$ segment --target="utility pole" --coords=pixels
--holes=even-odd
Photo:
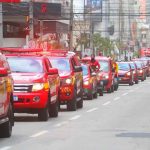
[[[71,50],[72,52],[73,48],[73,22],[74,16],[73,12],[74,14],[73,9],[73,0],[70,0],[70,18],[69,31],[69,50]]]
[[[33,27],[34,23],[33,25],[33,18],[34,20],[33,15],[33,1],[31,0],[29,3],[29,32],[30,30],[29,35],[29,40],[32,40],[34,37],[34,25]]]
[[[130,46],[132,33],[131,35],[131,14],[130,1],[128,0],[128,4],[129,16],[128,18],[129,22],[128,21],[129,25],[129,56],[130,58],[129,59],[131,60],[131,47]]]

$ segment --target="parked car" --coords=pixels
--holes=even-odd
[[[90,66],[86,64],[82,64],[83,74],[83,88],[84,92],[83,93],[84,97],[86,97],[90,100],[94,99],[92,98],[97,98],[97,89],[98,83],[97,85],[98,81],[97,78],[97,73],[93,71],[91,67]]]
[[[138,71],[137,66],[134,62],[130,61],[129,63],[131,67],[133,73],[135,85],[136,84],[140,83],[139,82],[138,75]]]
[[[136,61],[138,60],[134,61],[137,66],[138,74],[138,79],[142,81],[146,80],[145,79],[145,75],[146,77],[145,72],[145,70],[144,69],[141,61]]]
[[[26,50],[19,48],[3,48],[3,51],[10,52],[6,56],[9,63],[14,81],[14,111],[18,113],[37,113],[38,115],[39,120],[43,121],[47,121],[49,117],[57,117],[58,115],[58,95],[60,84],[60,80],[59,76],[58,71],[56,68],[52,68],[48,58],[46,56],[42,56],[31,53],[30,49]],[[29,53],[31,54],[23,54],[25,51]]]
[[[6,59],[4,55],[0,54],[0,136],[1,138],[10,137],[12,133],[12,127],[14,124],[14,119],[13,102],[13,80],[11,74],[10,68]]]
[[[119,84],[126,84],[133,85],[134,83],[134,79],[133,72],[129,63],[127,62],[117,62],[118,64],[119,69],[118,72],[119,80]]]
[[[143,62],[146,70],[146,76],[149,77],[150,75],[150,58],[143,57],[138,60],[141,60]]]
[[[48,51],[46,55],[47,55],[49,59],[52,64],[52,66],[57,68],[58,69],[61,81],[61,84],[59,96],[59,104],[62,105],[67,105],[67,110],[72,111],[76,111],[77,108],[82,108],[83,106],[83,76],[81,64],[77,55],[73,52],[61,50],[50,50],[52,51]]]

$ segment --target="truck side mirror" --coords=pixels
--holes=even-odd
[[[82,72],[82,67],[80,66],[75,66],[74,69],[75,72]]]
[[[48,73],[49,75],[53,75],[58,74],[58,69],[54,68],[49,68]]]
[[[3,77],[8,75],[8,72],[6,68],[0,68],[0,77]]]

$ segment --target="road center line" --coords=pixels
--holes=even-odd
[[[120,97],[116,97],[115,99],[114,97],[114,101],[116,101],[120,99]]]
[[[10,146],[5,146],[7,147],[0,148],[0,150],[7,150],[11,148]]]
[[[68,123],[68,121],[64,121],[64,122],[56,124],[55,127],[59,127]]]
[[[88,113],[98,110],[98,108],[93,108],[87,111]]]
[[[37,133],[29,137],[34,138],[40,136],[49,132],[47,130],[43,130],[43,131]]]
[[[105,106],[110,104],[112,102],[109,101],[101,105],[104,105]]]
[[[129,92],[134,92],[134,90],[130,90]]]
[[[124,96],[128,95],[128,93],[124,93],[124,94],[121,95]]]
[[[69,119],[71,121],[72,120],[76,120],[82,116],[79,115],[77,115]]]

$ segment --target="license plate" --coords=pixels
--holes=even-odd
[[[13,96],[14,101],[18,101],[18,96]]]

